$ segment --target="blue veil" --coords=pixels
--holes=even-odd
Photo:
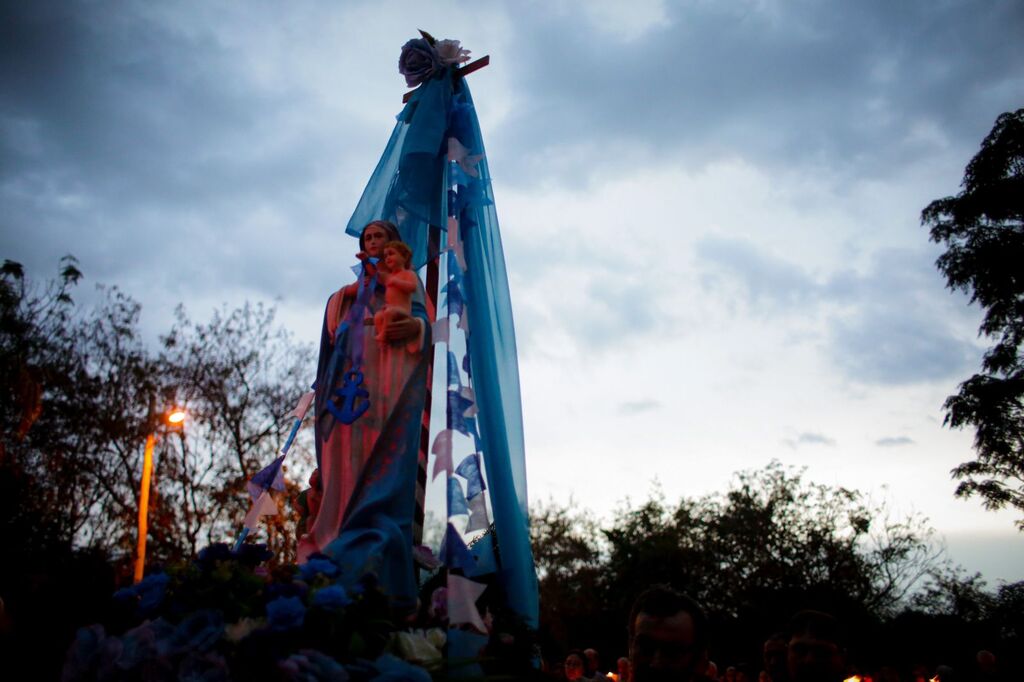
[[[380,219],[393,221],[412,250],[416,268],[438,256],[438,245],[460,242],[459,259],[451,249],[441,261],[448,275],[444,290],[449,314],[468,319],[462,363],[448,347],[448,426],[470,436],[483,462],[482,471],[461,465],[458,472],[472,471],[480,480],[468,480],[466,496],[471,499],[485,488],[493,515],[492,536],[471,546],[477,557],[478,571],[493,570],[509,609],[518,614],[529,627],[537,628],[538,608],[537,582],[529,539],[524,443],[516,345],[509,289],[494,197],[479,123],[467,83],[449,68],[419,87],[399,115],[390,139],[345,230],[356,237],[367,223]],[[470,158],[459,163],[449,159],[449,138],[456,138]],[[450,522],[441,559],[453,557],[452,543],[463,546]],[[462,387],[461,371],[476,392],[453,395],[452,386]],[[449,487],[449,518],[465,511],[464,501],[453,506]],[[440,229],[441,239],[431,245],[430,228]],[[451,225],[459,234],[445,234]],[[454,497],[464,498],[460,487]],[[474,395],[468,403],[461,395]]]

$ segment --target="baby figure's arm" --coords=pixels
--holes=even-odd
[[[410,294],[416,291],[417,287],[417,278],[414,272],[410,270],[403,270],[396,273],[393,273],[387,276],[386,284],[389,288],[392,287],[405,294]]]

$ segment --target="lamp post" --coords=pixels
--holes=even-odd
[[[150,485],[152,472],[153,454],[156,436],[156,427],[153,427],[147,436],[144,452],[144,458],[139,502],[137,550],[134,573],[134,582],[138,583],[143,579],[148,528],[148,512]],[[168,425],[181,427],[186,417],[185,410],[178,408],[174,408],[164,415],[163,420]]]

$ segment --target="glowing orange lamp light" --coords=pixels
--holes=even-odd
[[[137,551],[134,573],[134,582],[139,583],[143,579],[148,526],[148,506],[152,468],[153,450],[154,450],[156,434],[154,430],[148,434],[145,446],[143,467],[139,503]],[[166,413],[165,418],[166,423],[172,426],[181,426],[188,415],[182,408],[175,408]]]

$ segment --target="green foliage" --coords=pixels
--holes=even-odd
[[[192,555],[205,543],[231,539],[248,507],[247,479],[274,458],[292,424],[282,418],[305,389],[313,370],[312,351],[275,326],[273,310],[252,305],[214,315],[208,324],[193,323],[180,309],[175,323],[156,350],[144,342],[139,328],[140,305],[118,289],[99,287],[97,304],[85,310],[74,303],[71,292],[82,276],[73,257],[62,258],[58,278],[40,290],[26,282],[22,265],[7,260],[0,271],[0,440],[5,488],[13,494],[12,514],[2,519],[5,545],[40,552],[45,545],[98,549],[127,565],[134,551],[143,447],[149,433],[157,432],[149,524],[148,562],[159,562]],[[296,518],[283,503],[283,514],[271,520],[269,541],[281,561],[289,561]],[[160,423],[161,412],[175,403],[187,406],[190,417],[183,431],[167,431]],[[304,434],[290,454],[294,470],[302,478],[312,459],[308,433]],[[299,483],[292,474],[290,493],[296,493]],[[16,540],[32,536],[31,544]]]
[[[934,549],[932,532],[920,518],[893,520],[883,505],[873,503],[857,491],[807,482],[802,473],[773,462],[762,469],[739,473],[727,492],[669,503],[658,490],[640,506],[627,505],[617,511],[607,527],[600,528],[584,514],[550,504],[535,509],[532,519],[534,553],[539,565],[542,627],[557,644],[564,646],[597,646],[621,651],[626,615],[637,593],[655,583],[668,583],[700,601],[737,646],[748,636],[754,640],[782,627],[787,617],[801,607],[813,607],[839,613],[848,623],[869,626],[907,606],[909,597],[925,576],[943,566],[941,551]]]
[[[979,495],[988,509],[998,509],[1009,506],[1024,512],[1024,362],[1019,354],[1024,337],[1024,145],[1024,109],[1000,115],[977,155],[967,164],[960,194],[933,201],[922,213],[922,223],[930,227],[930,239],[947,247],[936,263],[951,289],[965,291],[985,312],[979,332],[994,342],[982,359],[982,370],[961,384],[957,393],[946,399],[946,423],[954,428],[974,427],[976,459],[957,466],[952,473],[960,482],[955,494],[964,497]],[[1017,527],[1024,531],[1024,519],[1020,519]]]
[[[936,558],[928,545],[930,531],[919,521],[891,522],[884,507],[868,503],[858,491],[804,482],[802,475],[774,462],[763,469],[738,473],[734,485],[724,494],[682,501],[673,509],[663,509],[661,501],[651,501],[636,510],[627,510],[606,534],[611,545],[611,573],[621,584],[614,591],[630,598],[652,568],[658,581],[676,584],[716,612],[736,616],[762,605],[768,596],[815,592],[861,605],[865,610],[883,613],[894,607]]]
[[[250,476],[275,459],[293,424],[281,418],[304,392],[314,371],[311,346],[296,344],[290,333],[274,325],[274,309],[248,303],[233,311],[216,311],[206,325],[191,321],[180,306],[172,329],[164,338],[160,361],[167,382],[176,388],[177,401],[187,406],[191,417],[185,437],[177,440],[175,449],[169,449],[164,460],[164,475],[177,483],[164,491],[164,510],[175,515],[169,526],[183,530],[182,538],[188,543],[177,551],[191,556],[202,545],[231,537],[251,503],[245,485]],[[278,562],[293,561],[296,517],[288,505],[280,504],[282,515],[268,518],[268,543]],[[291,448],[286,473],[287,497],[296,496],[308,473],[313,454],[308,432]]]

